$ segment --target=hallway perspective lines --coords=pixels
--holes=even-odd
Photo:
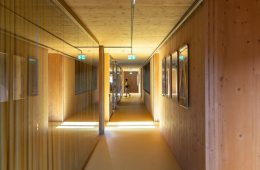
[[[86,170],[180,170],[180,168],[170,149],[162,137],[157,123],[153,122],[152,118],[141,101],[139,97],[134,97],[130,98],[124,99],[110,120],[114,121],[106,123],[105,134],[101,138],[85,169]]]

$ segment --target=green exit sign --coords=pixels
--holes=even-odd
[[[136,58],[136,56],[134,55],[128,55],[128,60],[135,60]]]
[[[86,56],[82,54],[81,54],[77,56],[77,59],[80,60],[85,60],[86,58]]]

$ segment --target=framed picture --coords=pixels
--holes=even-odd
[[[26,89],[26,59],[25,57],[17,56],[13,56],[13,100],[17,100],[24,99],[25,97]]]
[[[166,96],[170,98],[171,96],[171,56],[167,56],[165,59],[166,61],[165,76],[166,86],[165,90],[166,88]]]
[[[8,100],[8,91],[9,93],[8,84],[8,80],[7,63],[7,55],[3,53],[0,52],[0,102],[7,102]]]
[[[188,107],[189,105],[189,50],[188,45],[185,45],[185,46],[179,49],[178,65],[179,69],[178,78],[179,76],[178,91],[178,100],[181,106]]]
[[[31,96],[37,96],[39,94],[38,85],[38,59],[36,58],[28,57],[28,95]]]
[[[150,62],[146,64],[143,68],[143,88],[146,92],[150,94]]]
[[[172,98],[176,98],[177,100],[178,94],[178,53],[177,51],[173,53],[172,53],[171,57],[172,55],[171,63],[172,63],[171,67],[172,65],[171,70],[171,85],[172,89],[171,87]]]
[[[162,95],[165,96],[166,94],[166,66],[165,68],[166,64],[166,61],[164,57],[162,60]]]

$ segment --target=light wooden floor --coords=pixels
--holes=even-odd
[[[178,165],[168,146],[163,139],[160,134],[158,127],[146,128],[146,126],[139,128],[131,128],[106,128],[106,134],[102,137],[85,169],[86,170],[180,170]],[[111,119],[114,123],[126,122],[130,121],[141,122],[153,121],[149,113],[148,113],[138,97],[135,96],[127,99],[124,98],[118,109]]]
[[[146,109],[141,101],[141,97],[138,95],[133,95],[130,97],[123,97],[116,111],[112,116],[110,120],[112,122],[117,122],[134,121],[152,121],[152,117],[151,115]]]

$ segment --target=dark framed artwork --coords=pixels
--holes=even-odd
[[[172,94],[172,98],[176,98],[177,100],[178,94],[178,53],[177,51],[173,53],[172,53],[171,57],[172,56],[171,62],[172,63],[171,67],[172,65],[171,70],[171,84],[172,88],[171,92]]]
[[[162,60],[162,95],[165,96],[166,94],[166,61],[164,57]]]
[[[36,59],[38,58],[28,57],[28,95],[31,96],[37,96],[39,94],[38,81],[38,59]]]
[[[3,53],[0,52],[0,102],[7,102],[8,100],[8,94],[9,90],[8,85],[8,80],[7,63],[7,55]]]
[[[150,94],[150,62],[146,64],[143,68],[143,87],[144,91],[145,91]]]
[[[178,78],[179,76],[178,91],[178,98],[179,104],[185,107],[189,107],[189,49],[188,45],[185,45],[185,46],[179,49],[178,65],[179,69]]]
[[[167,61],[165,61],[166,63],[165,68],[166,66],[165,71],[165,83],[166,81],[165,86],[166,96],[170,98],[171,96],[171,56],[168,56],[164,59]]]
[[[27,58],[15,55],[13,57],[13,100],[20,100],[25,98],[26,92],[26,59]]]

